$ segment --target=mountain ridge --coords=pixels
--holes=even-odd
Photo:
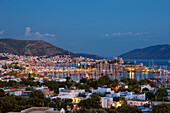
[[[170,59],[170,45],[168,44],[165,44],[161,45],[155,45],[143,48],[137,49],[132,50],[121,55],[120,56],[120,57],[128,59]]]
[[[51,56],[58,55],[62,54],[60,55],[74,55],[74,53],[68,51],[57,47],[51,44],[41,40],[24,40],[8,39],[0,39],[0,52],[3,53],[10,53],[19,55],[36,56],[41,56],[46,55]]]
[[[103,57],[95,55],[83,53],[74,53],[63,49],[55,46],[49,43],[42,40],[20,40],[8,38],[2,38],[4,39],[0,39],[0,53],[9,53],[18,55],[35,56],[42,56],[47,55],[47,56],[64,55],[71,55],[72,57],[79,56],[88,57],[86,58],[102,59]]]

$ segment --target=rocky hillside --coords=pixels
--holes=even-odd
[[[23,40],[7,39],[0,39],[0,53],[10,53],[20,55],[37,56],[41,56],[45,55],[49,56],[60,55],[74,55],[73,53],[60,48],[54,46],[44,41],[36,40]]]

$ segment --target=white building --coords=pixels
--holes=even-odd
[[[145,98],[145,93],[143,94],[138,94],[133,92],[129,92],[125,91],[127,92],[121,92],[108,94],[105,96],[110,97],[125,97],[125,100],[130,100],[134,99],[141,100],[145,100],[146,96]]]
[[[156,88],[152,88],[149,84],[145,85],[141,85],[141,92],[144,88],[148,88],[150,92],[151,91],[152,91]]]
[[[83,89],[69,89],[59,88],[59,92],[58,96],[52,98],[62,98],[60,99],[68,98],[73,99],[71,98],[77,97],[79,93],[83,93],[86,91]]]
[[[15,91],[10,91],[8,92],[10,96],[11,95],[21,96],[23,92],[22,90],[13,90]]]
[[[136,106],[143,106],[145,104],[152,104],[148,101],[143,101],[139,100],[141,101],[137,100],[127,100],[127,105]]]
[[[103,108],[110,108],[113,103],[113,98],[111,97],[101,97],[101,104]]]
[[[109,92],[112,93],[110,92],[114,93],[114,91],[111,91],[111,88],[106,88],[98,87],[98,89],[89,89],[93,92],[91,93],[103,93],[101,94],[108,92]]]

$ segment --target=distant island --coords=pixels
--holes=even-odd
[[[95,55],[80,53],[76,54],[74,53],[63,49],[55,46],[47,42],[40,40],[24,40],[8,39],[0,39],[0,53],[9,53],[18,55],[35,56],[42,56],[46,55],[47,56],[64,55],[69,55],[73,57],[76,56],[81,56],[89,58],[97,59],[101,59],[104,58],[96,55]]]
[[[136,49],[129,52],[125,53],[121,55],[120,56],[120,57],[128,59],[170,59],[170,45],[166,44],[164,45],[157,45],[148,47],[141,49]]]

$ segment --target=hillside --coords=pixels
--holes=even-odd
[[[49,56],[60,55],[74,55],[73,53],[60,48],[54,46],[44,41],[38,40],[23,40],[7,39],[0,39],[0,53],[10,53],[20,55],[37,56],[41,56],[45,55]]]
[[[170,59],[170,45],[166,44],[167,45],[157,45],[148,47],[141,49],[136,49],[121,55],[119,56],[121,57],[129,59]]]

